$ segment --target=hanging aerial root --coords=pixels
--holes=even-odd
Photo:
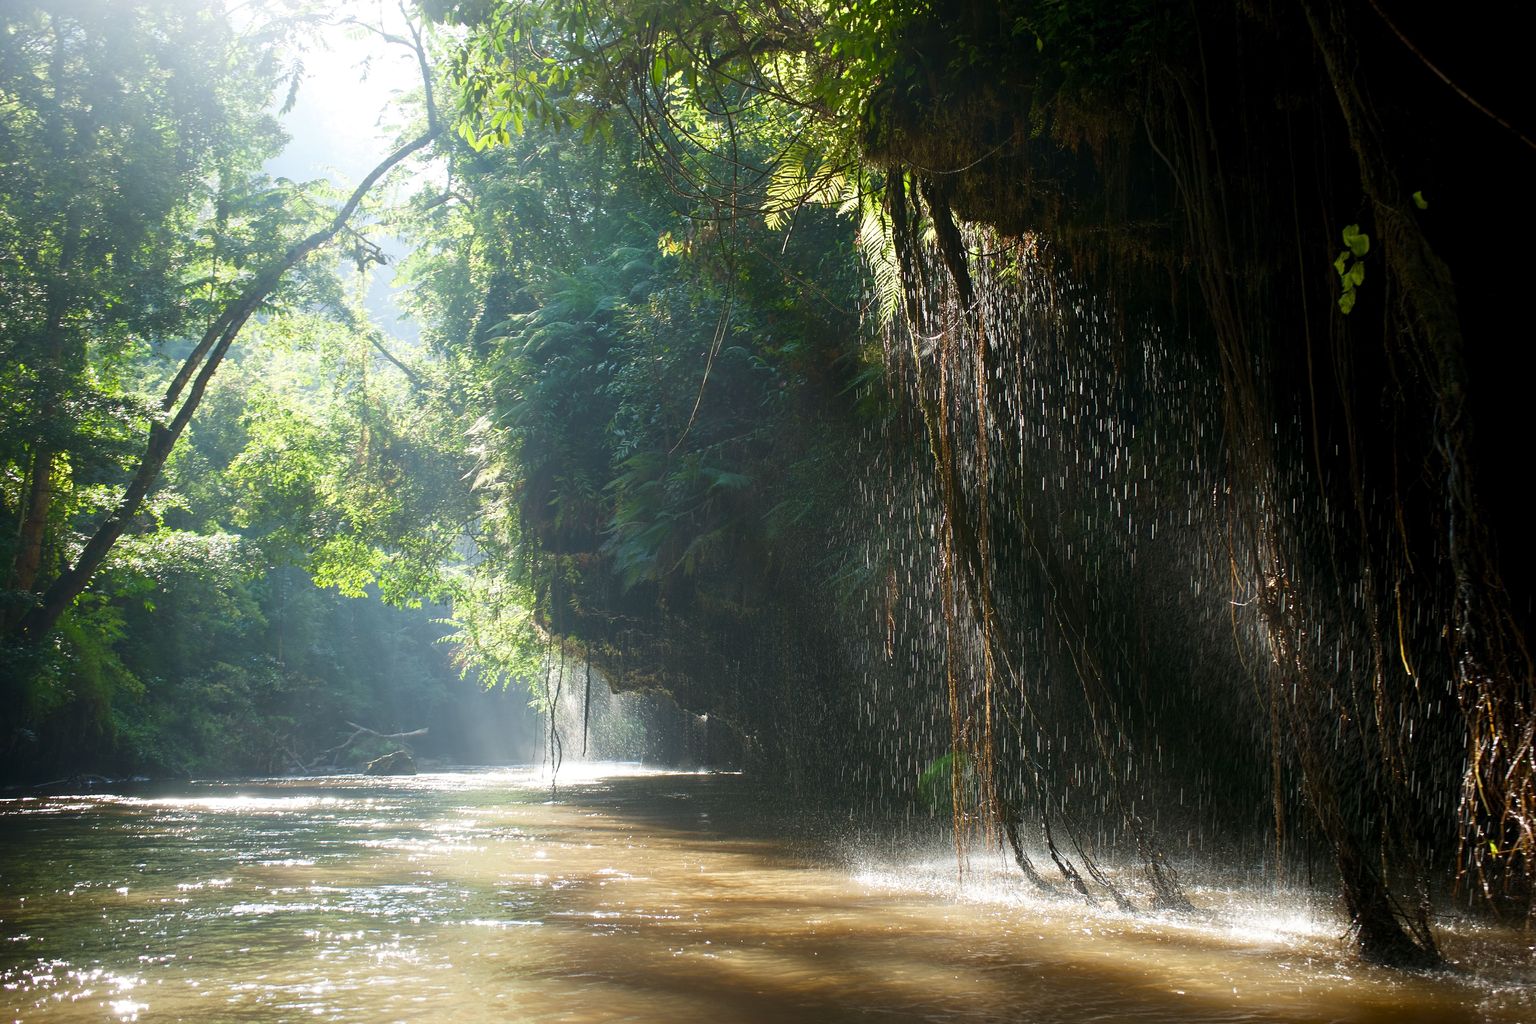
[[[1532,814],[1536,807],[1536,758],[1529,753],[1530,715],[1536,704],[1536,666],[1502,580],[1479,503],[1466,351],[1456,289],[1448,266],[1434,248],[1399,176],[1398,163],[1360,76],[1349,7],[1338,0],[1305,0],[1304,14],[1346,125],[1360,172],[1360,183],[1371,204],[1389,271],[1402,290],[1399,338],[1408,357],[1419,365],[1434,412],[1445,520],[1445,556],[1454,580],[1453,619],[1449,632],[1459,700],[1467,729],[1467,765],[1461,804],[1460,884],[1472,877],[1495,912],[1503,905],[1521,907],[1528,918],[1536,911],[1536,843],[1533,839]]]
[[[1069,820],[1065,820],[1069,838],[1080,859],[1093,880],[1105,889],[1120,911],[1127,913],[1136,913],[1136,908],[1118,887],[1113,883],[1099,866],[1095,858],[1085,850]]]
[[[1042,827],[1049,854],[1066,881],[1080,894],[1091,902],[1093,898],[1088,888],[1080,875],[1070,861],[1061,854],[1055,842],[1050,825],[1049,812],[1042,816]]]
[[[1179,882],[1178,873],[1168,861],[1162,850],[1151,837],[1140,818],[1132,816],[1132,824],[1143,865],[1143,870],[1154,892],[1154,908],[1184,912],[1194,911],[1194,907]]]
[[[1039,891],[1045,893],[1057,892],[1039,873],[1023,848],[1019,832],[1019,817],[1016,811],[1005,805],[1000,805],[999,812],[1003,831],[1016,863],[1027,880]]]

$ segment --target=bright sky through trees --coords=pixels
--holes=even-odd
[[[341,183],[353,184],[373,167],[398,128],[401,94],[420,87],[420,76],[413,53],[355,25],[336,24],[320,30],[300,56],[304,73],[295,105],[282,121],[293,139],[283,153],[268,165],[269,172],[302,180],[324,174]],[[403,32],[404,20],[395,6],[375,0],[356,0],[336,5],[335,20],[347,18],[394,33]],[[274,105],[282,105],[283,95],[274,95]]]
[[[384,0],[350,0],[334,5],[334,23],[316,32],[298,58],[304,66],[295,104],[281,120],[292,141],[266,167],[268,173],[301,181],[326,177],[341,187],[352,188],[390,148],[403,120],[401,98],[421,88],[420,72],[413,52],[363,25],[399,36],[406,35],[405,21],[398,7]],[[373,270],[365,305],[386,332],[414,341],[418,333],[414,325],[400,322],[402,314],[393,294],[394,263]],[[395,262],[407,253],[398,239],[382,235],[374,238]],[[396,195],[415,187],[410,167],[396,173]],[[273,96],[273,108],[280,108],[286,97],[282,89]]]

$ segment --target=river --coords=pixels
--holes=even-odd
[[[1328,902],[1288,903],[1237,888],[1194,887],[1195,915],[1135,915],[1027,895],[999,858],[972,858],[963,877],[942,847],[914,850],[845,823],[806,815],[739,775],[671,773],[626,766],[578,766],[565,772],[556,797],[532,769],[465,771],[395,779],[349,777],[196,783],[153,794],[0,799],[0,1011],[6,1021],[219,1021],[690,1022],[1001,1021],[1041,1024],[1095,1021],[1536,1021],[1536,937],[1452,921],[1441,933],[1455,970],[1420,977],[1371,968],[1352,960]]]

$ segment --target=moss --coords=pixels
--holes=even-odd
[[[1168,42],[1181,34],[1183,8],[1164,4],[1075,4],[1069,17],[1060,4],[1007,4],[998,10],[1002,28],[989,34],[965,29],[975,17],[917,19],[904,27],[891,74],[866,101],[863,146],[867,157],[888,169],[912,174],[960,220],[989,224],[1006,236],[1033,234],[1047,239],[1086,273],[1110,266],[1173,266],[1187,260],[1178,232],[1172,181],[1146,144],[1144,117],[1150,77],[1181,52]]]

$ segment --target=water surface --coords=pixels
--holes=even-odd
[[[614,766],[567,774],[557,800],[532,770],[505,769],[382,780],[356,777],[194,784],[167,794],[0,800],[0,1019],[26,1021],[348,1021],[563,1022],[1002,1021],[1038,1024],[1097,1021],[1536,1021],[1536,937],[1463,924],[1443,933],[1458,970],[1425,976],[1395,974],[1354,963],[1327,904],[1294,905],[1277,912],[1274,897],[1196,886],[1196,915],[1133,915],[1027,895],[1000,860],[973,859],[963,882],[942,850],[900,853],[807,818],[740,776],[666,773]]]

